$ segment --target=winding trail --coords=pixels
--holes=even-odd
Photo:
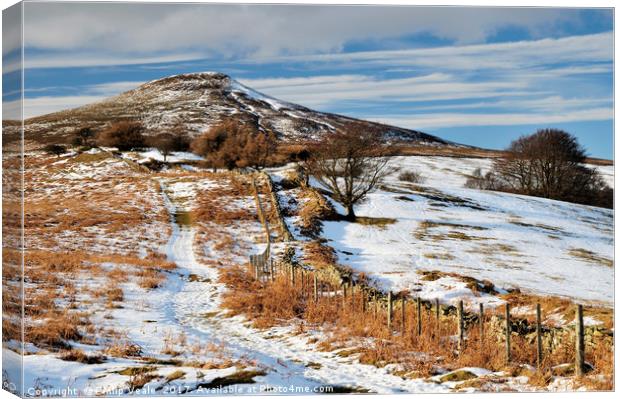
[[[352,357],[342,357],[330,352],[321,352],[308,342],[306,334],[295,334],[293,327],[278,327],[265,330],[259,330],[249,327],[246,319],[240,316],[227,317],[221,305],[221,294],[226,288],[217,282],[218,269],[199,263],[194,254],[194,229],[190,226],[177,224],[175,213],[187,210],[170,200],[162,182],[162,191],[169,214],[173,230],[167,246],[167,258],[177,264],[179,273],[187,278],[191,273],[199,278],[195,279],[181,278],[175,284],[180,284],[172,289],[176,292],[170,305],[173,317],[188,334],[209,338],[216,343],[222,343],[234,357],[256,361],[258,366],[265,368],[266,376],[256,378],[256,384],[260,385],[260,392],[299,394],[320,392],[321,387],[334,386],[341,388],[380,393],[398,393],[447,392],[450,388],[444,385],[417,379],[405,379],[388,373],[386,369],[362,364]]]

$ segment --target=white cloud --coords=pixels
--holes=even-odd
[[[473,126],[491,126],[524,125],[532,124],[545,126],[551,124],[582,121],[596,121],[613,119],[613,108],[602,107],[561,113],[495,113],[491,114],[459,113],[436,113],[409,115],[379,115],[375,117],[367,117],[371,120],[403,127],[418,129]]]
[[[308,78],[256,79],[242,79],[241,83],[275,97],[308,106],[325,108],[339,101],[366,101],[370,100],[379,101],[422,101],[492,97],[508,92],[519,96],[519,91],[526,87],[525,82],[511,81],[465,82],[449,74],[437,73],[417,77],[394,79],[383,79],[362,75],[332,75]]]
[[[24,99],[23,108],[23,116],[25,119],[36,116],[43,115],[54,112],[77,107],[101,100],[104,97],[93,95],[79,95],[77,96],[44,96]],[[21,100],[15,100],[11,101],[3,101],[3,119],[19,119],[20,115]]]
[[[26,69],[43,68],[80,67],[103,66],[126,65],[153,64],[160,63],[189,61],[203,59],[206,57],[206,53],[192,52],[161,55],[145,56],[139,55],[115,54],[103,55],[99,53],[93,53],[89,51],[66,54],[33,54],[27,53],[24,58],[24,65]],[[20,69],[22,64],[18,59],[15,62],[5,65],[3,69],[3,73],[9,73]]]
[[[110,96],[118,94],[135,88],[146,82],[144,81],[119,81],[115,82],[111,82],[91,85],[85,86],[84,91],[88,93],[92,93],[103,96]]]
[[[24,100],[23,113],[25,119],[54,112],[65,110],[100,101],[106,98],[137,87],[144,81],[120,81],[84,86],[79,89],[83,93],[79,95],[73,95],[53,96],[49,95],[43,96],[30,96],[27,94],[34,91],[27,90],[26,96]],[[14,100],[12,101],[3,101],[3,118],[8,119],[20,119],[21,100]],[[33,92],[43,92],[49,89],[59,89],[59,87],[51,87],[49,88],[40,88]]]
[[[395,40],[403,36],[424,33],[459,43],[481,42],[502,28],[507,26],[526,30],[536,38],[551,33],[563,33],[561,26],[581,23],[581,10],[561,8],[513,8],[366,6],[258,5],[192,4],[164,4],[54,3],[32,2],[25,4],[25,16],[26,46],[65,54],[82,51],[102,52],[119,55],[135,54],[154,55],[161,53],[183,51],[215,52],[221,56],[303,54],[339,51],[350,41]],[[608,11],[604,18],[611,18]]]
[[[523,99],[525,98],[514,99],[476,102],[472,102],[453,104],[426,105],[411,107],[414,112],[425,111],[450,110],[459,109],[463,110],[468,109],[481,110],[494,108],[522,110],[552,112],[560,112],[568,110],[581,109],[589,107],[611,106],[611,98],[566,98],[559,96],[547,96],[540,98],[536,97]]]
[[[304,62],[327,63],[331,66],[340,65],[372,66],[377,67],[384,66],[396,71],[407,69],[411,71],[422,68],[446,71],[517,70],[525,68],[534,68],[549,65],[576,62],[586,62],[592,64],[598,62],[612,63],[613,55],[613,32],[605,32],[597,34],[565,37],[556,39],[545,39],[526,41],[468,45],[461,45],[401,50],[386,50],[277,57],[247,60],[249,62]],[[573,74],[609,72],[612,65],[589,65],[583,66],[558,67],[554,69],[555,73],[567,75]]]

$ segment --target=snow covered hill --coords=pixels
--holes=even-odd
[[[278,100],[246,87],[223,73],[205,72],[171,76],[146,83],[134,89],[97,103],[29,119],[25,124],[25,136],[50,141],[67,134],[79,126],[88,126],[99,128],[119,119],[141,120],[148,129],[146,134],[154,134],[179,125],[191,137],[227,117],[233,117],[256,124],[260,128],[276,132],[280,139],[289,142],[312,139],[356,120],[345,116],[315,111],[302,106]],[[387,138],[397,141],[445,144],[442,139],[417,131],[369,122],[363,122],[379,128]],[[7,133],[20,126],[7,124]]]
[[[340,221],[325,221],[323,235],[337,252],[340,262],[368,275],[383,289],[416,291],[427,300],[437,298],[444,302],[452,303],[459,299],[465,299],[471,304],[481,301],[497,302],[495,297],[477,297],[461,282],[451,279],[435,282],[425,281],[420,272],[435,270],[489,280],[503,289],[517,288],[533,294],[561,296],[580,301],[591,301],[611,305],[614,297],[613,238],[613,210],[579,205],[533,197],[463,188],[466,178],[477,168],[489,170],[491,159],[411,156],[394,158],[392,163],[404,171],[417,171],[425,181],[420,184],[399,181],[397,172],[389,178],[381,189],[369,195],[368,200],[355,209],[358,216],[388,219],[378,225]],[[613,167],[599,167],[606,181],[613,186]]]

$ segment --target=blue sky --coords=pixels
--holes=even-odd
[[[558,127],[575,134],[593,157],[613,158],[613,13],[610,9],[496,8],[210,5],[25,3],[25,22],[25,116],[32,116],[85,104],[132,88],[143,82],[172,74],[202,71],[220,71],[266,94],[313,108],[425,131],[456,142],[491,148],[504,148],[516,137],[547,127]],[[16,59],[19,42],[3,37],[4,112],[9,115],[19,92],[10,86],[11,77],[18,73]]]

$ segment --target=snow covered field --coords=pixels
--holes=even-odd
[[[414,290],[420,284],[418,270],[437,270],[468,275],[480,279],[488,279],[503,288],[516,287],[533,293],[565,296],[582,301],[599,301],[609,304],[613,303],[613,211],[537,198],[462,188],[467,176],[477,167],[488,168],[490,160],[431,157],[398,158],[394,163],[404,170],[416,170],[427,180],[419,186],[399,181],[396,175],[391,177],[383,190],[371,194],[368,200],[357,209],[358,215],[397,219],[396,223],[380,227],[342,222],[325,223],[325,235],[340,252],[340,260],[376,277],[389,288]],[[431,297],[441,294],[429,293]]]
[[[356,208],[356,215],[377,218],[393,218],[396,222],[378,226],[341,221],[325,222],[323,235],[338,252],[339,261],[371,276],[383,289],[417,291],[423,298],[454,302],[459,299],[477,302],[502,303],[493,296],[474,296],[464,283],[448,277],[432,282],[423,281],[419,271],[439,270],[489,280],[504,289],[517,287],[526,292],[546,295],[563,296],[579,301],[593,301],[612,305],[614,292],[613,243],[613,211],[532,197],[463,188],[466,179],[477,167],[487,171],[492,163],[490,159],[413,156],[395,158],[391,163],[404,171],[417,171],[424,180],[421,185],[400,181],[397,172],[389,178],[382,189],[370,194],[367,201]],[[603,167],[603,174],[608,181],[613,181],[613,167]]]
[[[357,354],[343,355],[319,346],[326,335],[321,326],[300,327],[295,319],[287,325],[258,330],[243,316],[230,317],[221,302],[227,288],[217,279],[232,266],[245,263],[248,254],[262,250],[262,231],[252,196],[240,189],[239,177],[175,168],[162,173],[150,173],[132,162],[145,154],[116,158],[107,153],[94,151],[57,157],[29,154],[27,179],[38,188],[30,197],[29,214],[57,222],[31,226],[27,242],[47,255],[88,247],[93,258],[78,262],[78,272],[61,274],[49,283],[58,285],[50,295],[59,295],[53,308],[82,314],[93,328],[82,331],[82,337],[68,340],[69,345],[90,355],[106,355],[101,364],[60,359],[64,350],[28,342],[25,359],[25,386],[42,390],[41,395],[57,395],[69,387],[68,396],[101,393],[111,395],[127,393],[132,384],[145,394],[166,395],[182,392],[193,395],[219,394],[208,389],[213,383],[245,373],[252,375],[251,382],[233,383],[227,388],[234,393],[319,393],[331,385],[343,390],[389,393],[449,392],[457,383],[420,378],[402,378],[394,373],[396,365],[380,367],[359,362]],[[576,300],[613,304],[613,211],[521,196],[464,189],[465,176],[478,167],[488,168],[490,160],[434,157],[400,157],[392,161],[404,170],[417,170],[426,180],[419,185],[399,181],[397,172],[355,212],[360,216],[395,219],[382,225],[325,221],[322,235],[337,252],[339,261],[369,275],[382,289],[409,290],[426,299],[438,298],[445,303],[465,298],[470,305],[479,302],[492,306],[503,302],[496,295],[474,294],[463,281],[447,275],[433,281],[423,281],[418,271],[441,270],[493,281],[499,288],[517,287],[536,294],[563,295]],[[161,281],[152,287],[142,285],[140,274],[150,261],[171,262],[175,267],[159,270]],[[189,222],[181,216],[202,206],[240,216],[222,220],[199,219]],[[125,343],[140,347],[140,355],[117,355],[110,348]],[[532,390],[521,377],[507,380],[503,387]],[[3,351],[6,364],[18,364],[19,358],[14,351]],[[108,286],[121,290],[120,299],[106,300]],[[504,377],[503,373],[471,368],[473,374]],[[26,288],[47,296],[37,285],[48,282],[32,280]],[[287,171],[286,167],[270,171],[276,181]],[[34,314],[27,322],[34,324],[49,321]],[[139,370],[144,384],[137,383],[132,370]],[[296,188],[279,194],[284,198],[297,192]],[[65,297],[63,286],[69,286],[74,294]],[[64,197],[68,190],[75,194],[72,202]],[[10,381],[19,380],[14,373],[7,374]],[[178,154],[180,163],[192,158]]]

